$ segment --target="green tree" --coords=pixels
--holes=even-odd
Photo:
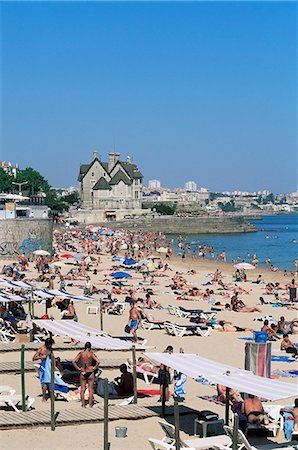
[[[1,168],[0,169],[0,192],[4,192],[6,193],[11,191],[13,186],[12,184],[13,178],[13,177],[8,174]]]
[[[157,203],[153,205],[153,207],[156,211],[158,214],[165,215],[172,215],[175,213],[176,209],[176,204]]]
[[[62,199],[65,203],[73,205],[79,201],[79,195],[77,191],[76,191],[72,193],[61,197],[61,201]]]
[[[35,195],[41,192],[48,193],[50,189],[50,186],[47,180],[37,171],[31,167],[27,167],[25,170],[18,172],[15,181],[20,183],[27,182],[22,188],[22,191],[27,192],[28,195]]]

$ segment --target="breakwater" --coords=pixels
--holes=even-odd
[[[125,219],[120,221],[104,222],[95,223],[99,225],[109,226],[116,229],[121,229],[132,230],[141,229],[145,231],[159,231],[166,234],[209,234],[232,233],[248,233],[257,231],[256,227],[243,219],[242,217],[186,217],[164,216],[158,216],[160,217],[148,218]]]

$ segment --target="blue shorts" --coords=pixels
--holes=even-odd
[[[130,321],[130,325],[129,323],[131,329],[136,331],[139,325],[139,320],[133,320],[131,319]]]

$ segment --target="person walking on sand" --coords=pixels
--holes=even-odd
[[[94,384],[94,372],[99,368],[100,361],[91,349],[91,343],[86,341],[84,351],[78,353],[78,355],[73,359],[72,363],[76,370],[80,372],[81,398],[82,407],[85,407],[85,399],[84,397],[87,384],[88,384],[89,398],[89,406],[91,407],[93,406]],[[79,362],[80,366],[77,364]]]
[[[129,320],[128,325],[130,328],[134,338],[135,343],[136,342],[138,341],[137,334],[137,330],[139,326],[142,328],[142,318],[140,313],[136,306],[136,302],[132,300],[130,307],[129,316]]]

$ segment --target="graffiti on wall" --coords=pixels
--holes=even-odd
[[[6,256],[10,255],[15,256],[13,255],[18,255],[19,253],[18,243],[16,242],[5,241],[0,243],[0,255],[2,256]]]

